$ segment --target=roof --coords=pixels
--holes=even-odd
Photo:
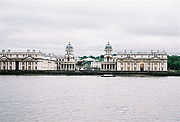
[[[73,47],[70,42],[69,43],[66,47],[66,49],[73,49]]]
[[[108,43],[105,47],[105,49],[112,49],[112,47],[109,43],[108,41]]]

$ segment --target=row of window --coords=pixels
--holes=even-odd
[[[9,64],[12,65],[12,63],[15,63],[15,62],[0,62],[0,66],[2,64],[2,65]],[[31,62],[22,62],[22,65],[24,65],[25,63],[31,65]],[[37,64],[37,62],[35,62],[35,64]],[[20,61],[19,63],[21,63]],[[34,62],[33,62],[34,63]]]
[[[154,64],[154,65],[158,65],[158,64],[164,65],[164,62],[149,62],[147,63],[148,65]],[[120,63],[121,65],[126,65],[127,64],[127,65],[130,65],[130,64],[133,65],[134,64],[134,65],[137,65],[137,63],[130,63],[129,61],[128,63],[124,63],[124,62],[122,62]],[[146,64],[146,63],[145,64]]]
[[[149,67],[148,66],[148,71],[152,71],[150,70],[157,71],[163,71],[165,69],[162,67],[160,68],[159,66],[159,70],[157,67],[154,67],[154,69],[152,69]],[[122,72],[124,70],[131,71],[129,70],[134,71],[138,71],[137,67],[134,67],[134,69],[130,69],[130,67],[127,67],[127,69],[122,67],[121,68]],[[140,68],[141,71],[144,71],[144,68]]]
[[[66,59],[57,59],[57,61],[70,61],[70,59],[73,59],[74,61],[74,58],[69,58],[69,57]]]
[[[16,55],[12,54],[4,54],[0,56],[9,57],[28,57],[32,56],[33,57],[37,57],[37,55],[33,55],[25,54],[19,55],[21,54],[14,54]]]
[[[116,65],[110,64],[102,64],[101,67],[103,70],[109,70],[117,68],[116,67]],[[163,71],[164,69],[164,67],[160,67],[158,68],[157,66],[153,67],[148,66],[147,69],[149,72],[150,70],[157,71]],[[131,66],[125,67],[121,66],[121,70],[123,71],[124,70],[131,71],[129,70],[136,71],[138,70],[138,67],[137,66],[133,67],[133,69],[129,67]],[[142,71],[146,70],[144,69],[144,65],[139,67],[141,71]]]
[[[5,66],[1,66],[0,64],[0,70],[13,70],[13,67],[11,66],[7,67]],[[24,67],[26,66],[23,66],[19,69],[26,70],[34,70],[34,68],[30,66]],[[37,66],[35,66],[35,70],[37,70]]]
[[[120,55],[120,57],[142,57],[140,58],[146,57],[150,58],[151,57],[155,57],[164,58],[164,55],[158,54],[160,55],[147,55],[149,56],[145,55],[135,54],[134,55],[130,54],[132,55],[128,54],[126,55]]]

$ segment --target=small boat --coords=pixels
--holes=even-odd
[[[101,77],[117,77],[113,74],[103,74],[105,75],[101,75]]]

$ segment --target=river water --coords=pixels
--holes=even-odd
[[[0,76],[0,122],[180,122],[180,77],[109,77],[87,76]]]

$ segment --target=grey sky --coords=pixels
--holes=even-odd
[[[180,53],[180,0],[0,0],[0,49],[24,50],[29,49],[35,49],[58,54],[64,54],[64,49],[70,40],[73,46],[74,46],[76,55],[99,55],[104,53],[104,48],[109,40],[112,46],[113,46],[114,52],[127,50],[144,51],[150,51],[151,49],[158,50],[165,50],[170,53]]]

